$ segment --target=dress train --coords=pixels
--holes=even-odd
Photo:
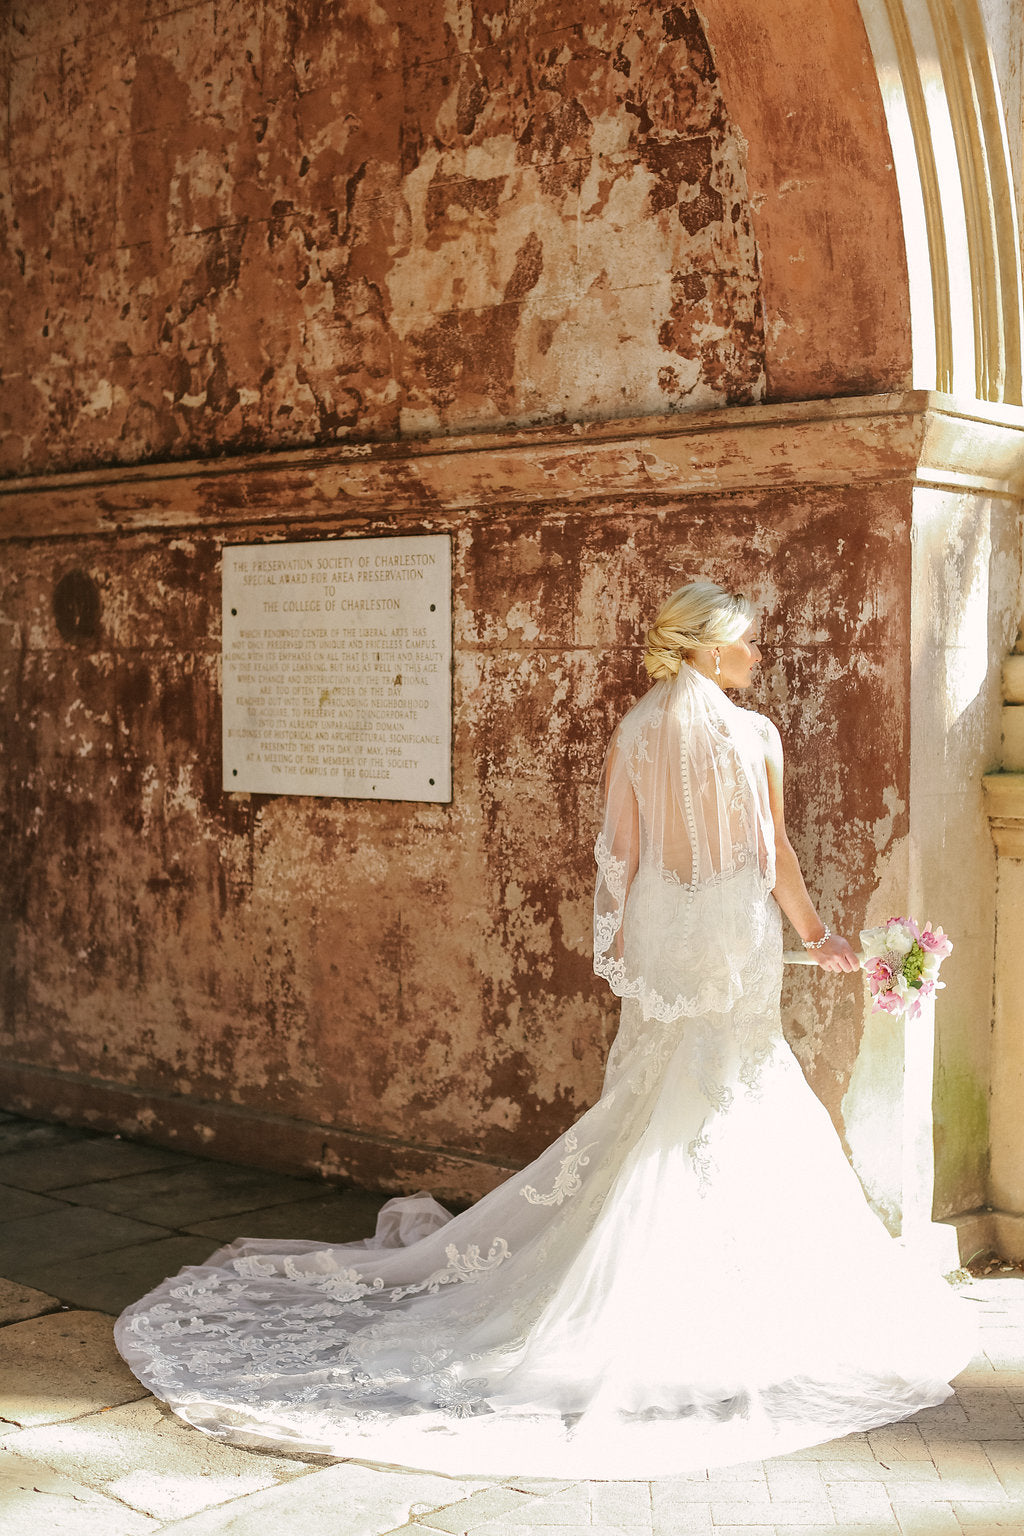
[[[752,948],[740,1006],[660,1024],[627,999],[600,1101],[526,1169],[454,1219],[427,1194],[386,1203],[374,1238],[348,1245],[240,1239],[166,1282],[126,1311],[117,1324],[117,1346],[142,1381],[190,1424],[237,1443],[403,1464],[456,1474],[647,1478],[773,1455],[897,1420],[950,1396],[949,1380],[971,1357],[975,1339],[968,1307],[942,1280],[920,1269],[871,1212],[824,1109],[806,1083],[779,1025],[782,922],[770,900],[767,929]]]

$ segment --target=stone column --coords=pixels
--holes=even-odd
[[[980,784],[982,776],[999,758],[1001,691],[999,658],[1012,643],[1018,614],[1020,413],[993,411],[994,420],[936,400],[924,419],[913,476],[907,558],[910,582],[905,684],[909,701],[907,805],[894,796],[889,809],[908,813],[909,835],[886,848],[878,864],[876,886],[865,915],[868,926],[905,913],[943,926],[955,941],[935,1010],[904,1026],[867,1012],[842,1105],[842,1120],[852,1161],[874,1207],[892,1232],[949,1270],[958,1263],[953,1234],[959,1235],[961,1258],[992,1243],[982,1211],[986,1202],[995,865]],[[884,725],[884,715],[865,723],[865,739]]]
[[[1024,924],[1024,654],[1009,656],[1003,670],[1004,686],[1002,771],[986,775],[983,780],[990,826],[997,853],[996,898],[996,927],[991,1087],[990,1227],[993,1245],[1009,1259],[1024,1260],[1024,990],[1020,973],[1021,935]]]

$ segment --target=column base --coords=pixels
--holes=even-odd
[[[983,1207],[931,1225],[947,1228],[954,1233],[958,1244],[961,1264],[966,1264],[979,1255],[991,1253],[1017,1264],[1024,1263],[1024,1214]]]

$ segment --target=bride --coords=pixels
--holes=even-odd
[[[623,1003],[600,1100],[531,1166],[454,1219],[426,1193],[386,1202],[374,1237],[351,1245],[240,1239],[162,1284],[118,1319],[117,1346],[142,1382],[193,1426],[237,1443],[376,1460],[453,1473],[645,1478],[772,1455],[892,1421],[944,1400],[974,1346],[965,1306],[940,1278],[919,1270],[869,1209],[825,1111],[807,1085],[780,1029],[781,907],[823,970],[857,970],[856,953],[818,919],[785,831],[780,733],[766,717],[735,705],[722,690],[747,688],[759,659],[751,604],[707,581],[693,581],[668,598],[649,633],[645,664],[655,683],[617,726],[607,756],[595,910],[595,966]]]

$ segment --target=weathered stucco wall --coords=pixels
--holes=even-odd
[[[11,178],[4,222],[13,331],[2,465],[9,472],[441,431],[537,420],[588,419],[753,400],[763,391],[764,349],[759,280],[739,137],[728,116],[698,16],[689,4],[490,6],[427,0],[422,4],[192,4],[163,15],[137,0],[110,6],[97,27],[86,8],[53,2],[16,7],[10,28]]]
[[[455,542],[455,788],[451,807],[222,794],[217,660],[220,544],[294,535],[295,523],[268,512],[249,522],[237,505],[259,473],[158,488],[188,527],[8,544],[1,651],[11,714],[9,816],[19,852],[5,893],[8,966],[3,1040],[7,1101],[280,1166],[307,1165],[396,1187],[426,1178],[449,1194],[472,1195],[546,1145],[595,1096],[616,1016],[614,1001],[592,974],[590,936],[594,794],[609,728],[642,686],[639,643],[646,620],[673,584],[697,570],[752,591],[765,603],[765,666],[750,702],[778,720],[791,752],[790,821],[812,885],[833,921],[857,925],[889,850],[906,836],[908,718],[905,699],[907,494],[845,484],[683,495],[671,489],[553,499],[498,503],[380,513],[315,511],[317,470],[307,472],[302,537],[449,530]],[[802,975],[787,992],[792,1035],[816,1087],[837,1116],[860,1034],[861,984]],[[617,450],[635,485],[678,476],[672,440]],[[230,530],[195,525],[192,497],[221,496]],[[764,455],[766,481],[790,424],[781,423]],[[865,742],[861,721],[884,700],[884,725]],[[395,488],[410,477],[397,459],[383,466]],[[119,493],[142,506],[145,487],[128,483]],[[536,466],[555,465],[554,452],[538,448]]]
[[[707,0],[701,15],[690,4],[495,0],[271,1],[256,7],[202,1],[165,11],[142,0],[112,0],[100,16],[84,3],[34,0],[9,6],[0,19],[0,68],[9,85],[10,113],[0,144],[0,288],[6,297],[9,341],[2,364],[0,474],[554,420],[598,419],[761,399],[795,399],[903,388],[910,376],[906,275],[897,195],[875,75],[855,0],[793,0],[752,9],[744,0]]]

